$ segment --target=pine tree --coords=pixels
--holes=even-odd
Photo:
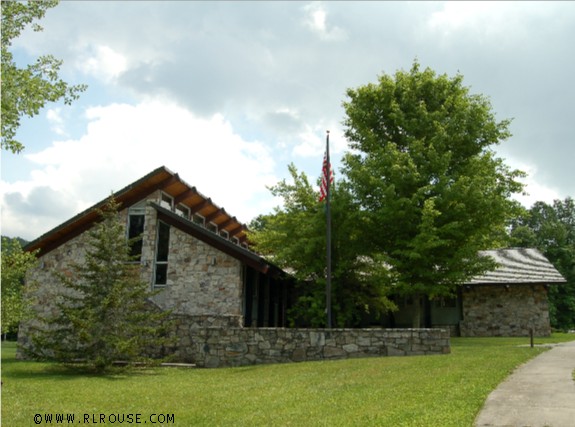
[[[61,282],[63,291],[58,297],[56,304],[60,312],[52,317],[40,319],[48,327],[36,331],[32,339],[34,349],[28,351],[33,358],[53,360],[65,364],[82,360],[88,367],[100,371],[106,370],[116,361],[134,362],[151,361],[146,355],[152,349],[157,349],[167,342],[165,335],[170,323],[167,319],[169,312],[159,310],[149,299],[153,294],[146,283],[141,280],[138,263],[131,262],[130,249],[131,242],[126,239],[124,227],[118,217],[118,203],[112,197],[101,212],[102,220],[89,231],[89,242],[83,263],[73,264],[69,274],[57,273],[57,278]]]

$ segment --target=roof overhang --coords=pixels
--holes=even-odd
[[[234,258],[238,260],[259,272],[275,277],[286,274],[283,270],[269,262],[257,254],[220,236],[217,234],[165,208],[154,202],[148,202],[157,212],[158,219],[184,232]]]
[[[495,262],[497,266],[493,271],[489,271],[470,280],[464,283],[465,286],[473,286],[477,285],[488,286],[516,286],[539,285],[550,285],[568,283],[565,279],[541,252],[534,248],[507,248],[497,250],[481,251],[479,255],[491,257]]]
[[[181,204],[187,207],[191,214],[198,214],[217,226],[220,231],[225,230],[230,237],[235,237],[242,243],[247,242],[247,227],[216,204],[209,198],[201,194],[195,187],[191,186],[181,179],[179,175],[162,166],[158,168],[112,195],[120,204],[120,211],[136,203],[155,191],[160,190],[171,196],[176,204]],[[108,199],[105,199],[75,216],[26,245],[24,249],[28,251],[38,250],[38,257],[46,254],[92,227],[95,223],[101,219],[99,212],[105,205]]]

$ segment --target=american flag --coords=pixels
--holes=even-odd
[[[333,171],[327,157],[327,151],[325,152],[323,163],[322,172],[322,176],[320,188],[320,195],[319,202],[321,202],[327,197],[328,189],[328,185],[333,184],[334,180]]]

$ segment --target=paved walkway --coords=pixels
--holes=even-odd
[[[575,368],[575,340],[567,343],[562,343],[543,353],[520,367],[493,391],[488,397],[483,408],[474,422],[476,427],[575,427],[575,382],[571,374]]]

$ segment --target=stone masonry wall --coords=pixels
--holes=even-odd
[[[165,309],[173,309],[175,313],[201,316],[234,316],[240,319],[242,307],[241,305],[242,297],[241,263],[232,257],[189,235],[171,226],[168,265],[168,275],[167,284],[158,295],[154,297],[154,301],[161,307]]]
[[[153,299],[156,304],[164,309],[170,309],[177,314],[194,315],[199,319],[202,326],[242,326],[241,305],[242,297],[241,266],[240,262],[216,249],[171,226],[170,235],[170,249],[168,257],[168,283]],[[72,274],[70,265],[83,262],[87,246],[88,234],[84,232],[39,258],[37,266],[28,272],[26,282],[26,291],[36,303],[32,309],[42,317],[56,315],[55,303],[57,297],[64,290],[54,273]],[[155,246],[157,230],[157,212],[152,206],[146,206],[145,211],[145,222],[142,240],[141,279],[152,286],[154,273]],[[40,326],[34,317],[21,323],[18,336],[20,345],[28,346],[30,342],[30,327]],[[128,208],[119,213],[122,224],[127,224],[128,216]],[[159,191],[147,197],[156,201],[160,196]]]
[[[530,328],[534,328],[534,335],[539,336],[549,336],[551,332],[549,314],[547,291],[543,285],[516,285],[507,287],[501,286],[473,286],[463,290],[463,319],[460,323],[461,336],[528,336]]]
[[[56,302],[64,289],[55,273],[58,272],[69,277],[72,273],[71,266],[73,262],[79,263],[83,262],[88,235],[84,233],[74,238],[39,258],[37,264],[27,272],[25,292],[26,298],[33,303],[32,310],[40,317],[53,317],[57,314]],[[31,328],[40,327],[40,321],[33,315],[32,317],[21,322],[18,333],[19,346],[27,347],[30,343],[29,335]]]
[[[191,323],[179,319],[177,332],[178,344],[173,351],[176,360],[193,363],[200,367],[210,368],[273,363],[280,363],[368,357],[444,354],[450,353],[450,339],[448,330],[436,329],[315,329],[212,327],[194,328]]]

